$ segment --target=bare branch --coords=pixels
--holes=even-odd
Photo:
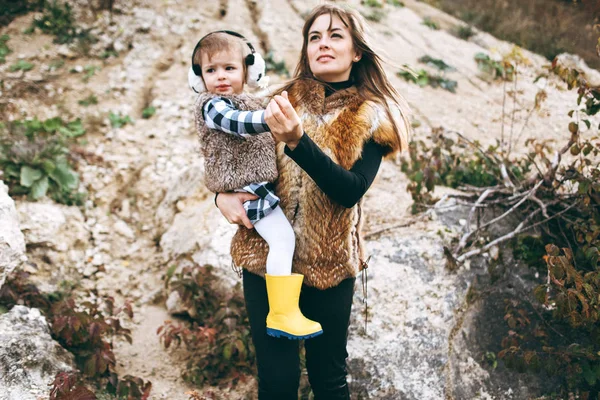
[[[511,188],[515,188],[514,184],[513,184],[508,175],[505,163],[502,163],[500,167],[500,169],[503,180],[505,186]]]
[[[482,253],[488,250],[492,247],[498,244],[511,239],[523,230],[523,226],[528,222],[536,215],[542,210],[536,209],[523,221],[519,224],[515,230],[509,233],[494,240],[483,247],[470,251],[456,258],[457,262],[462,262],[468,258]]]
[[[365,240],[373,237],[385,232],[396,229],[410,226],[423,219],[416,218],[407,222],[399,224],[397,224],[382,228],[365,234],[364,237]]]
[[[515,63],[514,75],[513,102],[513,106],[511,118],[511,122],[509,139],[507,156],[511,153],[512,149],[514,126],[516,110],[517,87],[518,75],[518,63]]]
[[[483,192],[475,203],[472,207],[469,213],[467,221],[466,228],[467,233],[470,233],[470,229],[472,218],[476,208],[490,195],[493,191],[492,189],[487,189],[487,190]]]
[[[539,205],[542,210],[542,215],[543,213],[544,217],[549,218],[549,214],[548,216],[546,205],[538,198],[534,195],[533,194],[530,198]]]
[[[532,212],[526,219],[519,224],[515,230],[489,243],[484,247],[467,252],[456,258],[456,262],[462,262],[468,258],[482,253],[486,251],[493,246],[513,238],[513,237],[522,232],[532,229],[553,219],[563,214],[580,202],[578,200],[563,210],[541,221],[535,223],[523,228],[523,225],[532,219],[536,215],[541,211],[541,209],[537,209]]]
[[[532,196],[539,187],[544,182],[541,180],[530,190],[529,190],[528,194],[519,201],[508,210],[501,215],[491,220],[484,224],[475,231],[472,232],[468,231],[463,235],[458,244],[454,252],[455,256],[466,246],[467,242],[473,233],[484,229],[488,226],[497,222],[504,218],[513,212],[531,196]]]

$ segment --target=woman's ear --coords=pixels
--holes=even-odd
[[[354,57],[353,58],[353,62],[357,62],[361,60],[362,56],[362,53],[356,52]]]

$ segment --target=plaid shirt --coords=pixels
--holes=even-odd
[[[218,97],[215,97],[206,102],[203,108],[205,122],[208,128],[215,129],[231,134],[240,136],[257,134],[270,132],[269,128],[264,119],[264,110],[254,111],[240,111],[236,109],[233,103],[230,99]]]
[[[204,118],[207,127],[227,133],[239,136],[259,134],[267,132],[270,132],[269,128],[264,119],[264,110],[254,111],[240,111],[235,108],[231,100],[225,98],[215,97],[205,103],[203,108]],[[258,183],[252,183],[236,191],[248,192],[259,196],[259,199],[244,202],[243,206],[249,219],[253,225],[261,219],[265,217],[278,206],[280,199],[275,195],[274,188],[274,184],[269,182],[262,182]]]

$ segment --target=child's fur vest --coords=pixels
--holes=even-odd
[[[278,143],[277,148],[277,162],[279,177],[276,183],[276,193],[281,199],[280,205],[293,227],[296,237],[296,246],[293,261],[293,271],[305,275],[304,284],[321,289],[335,286],[345,279],[356,276],[363,267],[365,257],[362,241],[362,201],[350,208],[334,203],[296,163],[284,153],[285,143]],[[328,97],[324,96],[324,86],[312,81],[300,81],[289,90],[289,99],[302,121],[305,132],[334,162],[349,170],[361,155],[364,144],[371,138],[386,148],[388,154],[400,150],[401,143],[382,106],[363,99],[354,87],[336,92]],[[231,253],[234,264],[264,277],[268,244],[253,230],[240,226],[231,243]]]
[[[204,93],[199,95],[195,105],[195,120],[200,142],[201,151],[204,157],[205,173],[205,184],[210,191],[217,192],[224,192],[242,188],[250,183],[273,182],[277,177],[275,142],[269,132],[243,137],[212,129],[207,128],[203,116],[203,108],[206,102],[215,97],[224,97],[232,100],[236,109],[243,111],[255,111],[265,108],[258,98],[245,94],[225,96],[208,93]]]

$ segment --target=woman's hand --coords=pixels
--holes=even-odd
[[[231,193],[219,193],[216,200],[217,207],[230,224],[244,225],[247,229],[252,229],[253,226],[247,216],[246,211],[242,205],[246,201],[258,199],[259,197],[251,193],[237,192]]]
[[[266,109],[265,116],[265,120],[270,129],[275,140],[285,142],[289,148],[293,150],[297,145],[300,139],[304,133],[301,121],[288,99],[287,91],[283,91],[281,95],[276,95],[269,103]]]

